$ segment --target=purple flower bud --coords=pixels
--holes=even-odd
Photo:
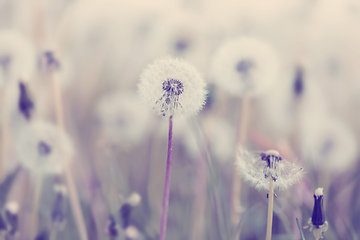
[[[296,68],[294,83],[293,87],[295,95],[298,96],[299,96],[303,93],[304,89],[304,72],[303,68],[299,67]]]
[[[113,216],[109,216],[109,221],[107,229],[109,236],[113,237],[117,237],[118,235],[118,231],[116,227],[116,222],[114,217]]]
[[[27,120],[29,120],[31,116],[30,117],[30,113],[34,107],[34,103],[33,102],[29,96],[29,94],[25,84],[23,82],[19,82],[20,95],[19,98],[18,104],[19,110],[24,116]]]
[[[132,206],[130,204],[126,203],[122,205],[120,209],[120,214],[122,221],[123,229],[126,229],[130,224],[130,217],[132,210]]]
[[[44,54],[44,58],[45,56],[46,63],[48,67],[52,67],[52,66],[56,69],[58,69],[60,67],[60,63],[59,62],[56,58],[54,53],[51,51],[45,51]]]
[[[314,197],[314,202],[315,200],[313,211],[311,220],[312,224],[316,227],[318,227],[324,224],[325,222],[325,216],[323,204],[323,193],[322,188],[318,188],[315,192]]]
[[[46,230],[44,230],[40,232],[35,238],[35,240],[48,240],[50,236],[49,237],[49,232]]]
[[[39,141],[38,146],[38,151],[39,155],[44,156],[49,155],[51,152],[51,146],[47,144],[47,143],[43,141]]]
[[[7,209],[5,212],[6,217],[8,224],[9,222],[10,228],[9,232],[11,235],[15,235],[18,229],[18,217],[17,213],[14,213]]]

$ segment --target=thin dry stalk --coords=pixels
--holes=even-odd
[[[268,209],[267,222],[266,239],[267,240],[271,240],[272,231],[273,213],[274,192],[274,188],[273,181],[272,177],[269,177],[269,194]]]

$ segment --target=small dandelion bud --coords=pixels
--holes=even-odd
[[[293,88],[295,96],[301,96],[304,90],[304,72],[303,68],[299,66],[299,67],[296,68],[294,81]]]
[[[49,231],[45,230],[41,231],[35,238],[35,240],[48,240],[50,239],[50,235]]]
[[[241,37],[236,39],[228,41],[217,50],[212,60],[211,65],[213,79],[215,83],[231,94],[236,96],[253,95],[257,95],[263,92],[276,81],[279,70],[279,61],[278,57],[272,48],[266,43],[253,37]]]
[[[198,72],[190,65],[183,60],[167,57],[168,58],[159,59],[145,69],[142,74],[138,86],[139,92],[144,100],[151,106],[158,115],[168,116],[185,115],[192,115],[197,113],[204,105],[206,96],[205,83]]]
[[[134,207],[140,204],[141,200],[141,195],[135,192],[133,192],[128,198],[127,202],[132,206]]]
[[[114,217],[111,215],[110,217],[109,215],[107,226],[105,232],[105,233],[111,237],[116,238],[118,235],[117,225]]]
[[[326,220],[325,221],[325,216],[323,204],[323,188],[318,188],[315,190],[314,197],[314,206],[313,210],[312,215],[308,222],[308,225],[303,228],[307,228],[310,227],[309,231],[312,231],[316,240],[323,238],[323,234],[327,231],[328,227],[328,224]]]
[[[15,235],[18,230],[18,217],[19,207],[18,203],[11,201],[12,202],[8,202],[5,206],[5,214],[7,221],[10,226],[9,232],[11,235]]]
[[[122,205],[119,212],[120,212],[120,215],[122,222],[123,229],[126,229],[130,224],[130,218],[133,207],[128,203],[126,203]]]
[[[34,107],[34,104],[29,94],[27,86],[22,82],[19,82],[19,86],[20,94],[18,104],[19,110],[24,116],[28,121],[31,117],[30,114]]]
[[[17,142],[17,148],[20,160],[22,164],[34,173],[49,174],[57,174],[63,171],[64,167],[69,163],[73,155],[74,151],[70,138],[66,133],[51,123],[40,121],[36,121],[32,123],[22,131]]]
[[[58,60],[55,56],[55,53],[52,51],[48,50],[43,53],[44,59],[45,57],[45,62],[47,67],[50,68],[58,69],[60,66],[60,64]]]
[[[304,173],[303,169],[296,164],[288,161],[282,158],[276,150],[270,150],[262,153],[258,156],[255,156],[246,150],[241,147],[238,152],[236,163],[241,176],[248,182],[259,190],[269,190],[269,177],[273,178],[274,184],[274,189],[280,190],[284,190],[300,180]]]

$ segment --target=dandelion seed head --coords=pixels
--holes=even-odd
[[[16,31],[10,30],[2,30],[0,33],[0,86],[1,86],[11,81],[14,81],[21,78],[29,79],[32,75],[34,73],[36,64],[35,63],[36,56],[34,48],[29,39],[25,36]]]
[[[241,147],[238,151],[236,163],[240,176],[244,178],[244,180],[259,190],[268,190],[269,186],[269,177],[273,178],[274,182],[274,190],[284,190],[288,188],[300,180],[303,176],[304,172],[302,168],[295,163],[290,162],[280,157],[278,152],[274,150],[267,151],[256,156]]]
[[[211,62],[211,74],[215,83],[231,94],[237,96],[243,96],[244,94],[253,95],[257,95],[263,92],[274,83],[278,76],[279,68],[279,60],[274,50],[266,43],[254,37],[240,37],[236,39],[230,40],[222,45],[215,53]]]
[[[99,100],[96,106],[95,112],[96,118],[99,121],[102,134],[106,139],[108,141],[113,144],[118,144],[122,146],[133,145],[141,141],[150,132],[153,121],[151,112],[144,102],[140,99],[136,93],[125,91],[111,93],[106,95]]]
[[[155,62],[147,67],[143,72],[140,78],[140,82],[138,85],[138,89],[141,96],[153,109],[156,114],[164,116],[170,116],[183,115],[187,116],[195,114],[203,108],[206,96],[205,83],[198,72],[190,65],[182,60],[168,57],[161,59],[155,60]]]
[[[304,157],[309,163],[313,164],[315,168],[325,169],[332,172],[340,172],[344,171],[350,167],[356,162],[358,154],[357,142],[354,133],[347,124],[340,120],[329,115],[326,115],[322,118],[309,118],[303,122],[302,139],[302,150]]]
[[[17,149],[20,162],[33,173],[46,174],[57,174],[62,172],[64,168],[70,161],[74,153],[72,142],[67,134],[51,123],[42,121],[33,121],[30,125],[25,127],[18,137],[17,145]]]

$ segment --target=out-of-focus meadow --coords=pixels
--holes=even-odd
[[[239,145],[255,153],[275,148],[287,161],[299,163],[306,173],[301,181],[284,191],[275,189],[273,239],[301,239],[295,218],[305,227],[312,214],[315,188],[324,187],[324,208],[329,227],[324,239],[359,239],[360,235],[360,112],[360,2],[355,0],[318,1],[302,0],[242,1],[194,0],[117,1],[113,0],[0,0],[0,239],[92,239],[157,239],[159,235],[167,151],[168,119],[154,114],[138,94],[137,85],[143,69],[157,58],[171,56],[183,59],[195,67],[207,83],[207,102],[199,114],[189,118],[175,117],[172,168],[167,236],[169,240],[194,240],[265,239],[268,192],[257,190],[244,181],[235,164]],[[243,74],[253,67],[259,93],[247,95],[238,90],[236,74]],[[252,38],[250,45],[234,44],[234,51],[221,50],[228,42]],[[241,65],[231,65],[243,51],[250,60]],[[309,229],[303,229],[305,239],[315,239]],[[256,46],[258,41],[272,51],[271,55]],[[234,225],[234,215],[240,220]],[[237,204],[234,208],[234,194]]]

